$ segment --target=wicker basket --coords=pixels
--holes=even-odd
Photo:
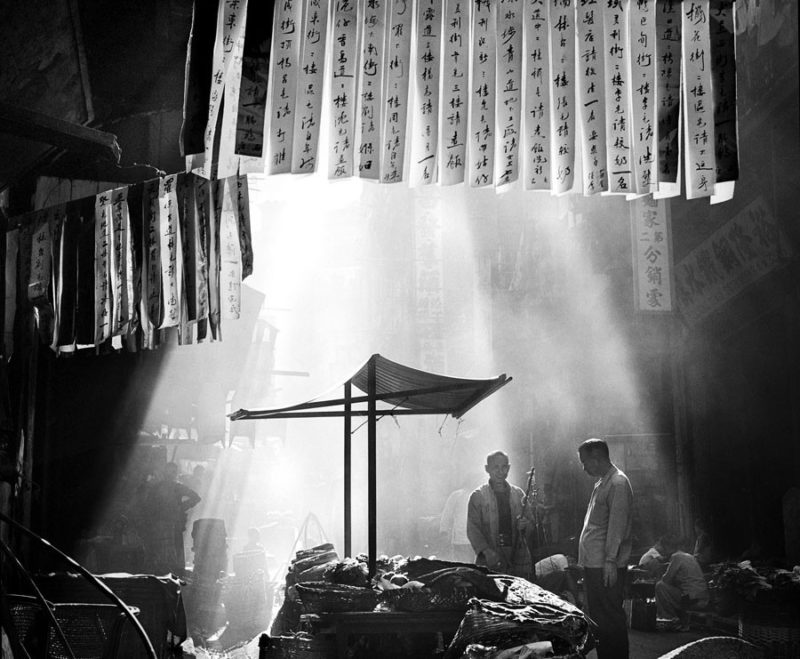
[[[334,659],[337,655],[336,644],[334,640],[318,637],[294,636],[271,637],[265,653],[265,659]]]
[[[346,612],[351,611],[372,611],[377,603],[377,593],[370,588],[362,588],[340,584],[333,584],[329,582],[309,582],[296,585],[297,592],[303,607],[306,613]]]
[[[796,619],[792,621],[778,619],[766,620],[761,616],[755,617],[742,614],[739,618],[739,626],[738,633],[739,637],[765,649],[770,658],[781,659],[797,659],[800,655],[800,620]]]
[[[426,611],[466,611],[469,599],[474,595],[473,588],[456,588],[446,594],[429,589],[396,588],[382,591],[379,596],[380,602],[391,610],[411,612]]]

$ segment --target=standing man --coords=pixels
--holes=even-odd
[[[510,466],[508,455],[502,451],[495,451],[487,456],[485,470],[489,477],[488,482],[472,492],[469,499],[467,517],[467,536],[476,555],[476,564],[485,566],[496,572],[501,572],[529,579],[531,571],[531,559],[525,540],[525,530],[528,525],[528,519],[522,515],[525,493],[522,489],[506,482]]]
[[[579,542],[578,564],[583,567],[588,613],[598,627],[598,659],[628,659],[627,617],[623,608],[623,589],[628,560],[631,552],[631,523],[633,495],[628,478],[610,461],[608,446],[603,440],[593,438],[582,442],[578,451],[584,471],[590,476],[597,479],[588,506]]]

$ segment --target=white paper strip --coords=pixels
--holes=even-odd
[[[127,200],[128,187],[124,186],[110,191],[112,210],[111,208],[113,247],[111,253],[111,265],[110,269],[112,304],[112,318],[111,335],[121,335],[126,333],[128,324],[133,314],[132,306],[133,302],[133,269],[130,261],[132,253],[131,248],[130,223],[129,212]]]
[[[181,306],[183,282],[183,264],[177,193],[177,174],[161,178],[159,185],[159,231],[163,317],[159,329],[178,326],[181,318]]]
[[[630,2],[626,0],[608,0],[603,10],[605,86],[606,100],[606,127],[608,147],[607,156],[607,166],[610,192],[627,194],[633,191],[633,179],[631,118],[630,51],[628,38],[627,19]]]
[[[732,182],[739,178],[737,107],[734,16],[735,4],[730,0],[712,0],[710,4],[710,43],[712,59],[711,63],[714,106],[716,173],[716,184],[714,194],[721,200],[732,194],[733,186],[719,186],[720,182]]]
[[[656,137],[656,70],[657,66],[656,53],[656,0],[637,0],[630,5],[629,14],[629,39],[631,51],[631,70],[630,85],[631,91],[634,187],[636,193],[643,194],[651,192],[657,185],[657,163],[658,145]]]
[[[525,0],[524,37],[526,59],[525,76],[525,158],[525,189],[550,189],[551,140],[551,113],[549,76],[550,64],[548,13],[548,0]]]
[[[463,182],[465,174],[467,134],[469,123],[469,68],[470,57],[469,40],[470,12],[471,0],[444,0],[444,52],[442,64],[442,93],[440,165],[441,185],[451,185]]]
[[[671,236],[667,203],[645,196],[630,202],[633,256],[634,260],[634,290],[636,309],[640,311],[655,312],[670,312],[673,308],[673,294]]]
[[[482,187],[492,184],[494,180],[495,143],[496,61],[496,5],[494,1],[486,0],[473,0],[471,18],[471,61],[469,123],[470,129],[469,169],[466,174],[472,187]]]
[[[357,46],[357,23],[356,0],[334,0],[333,31],[330,75],[331,79],[330,85],[331,95],[329,116],[331,133],[330,137],[328,161],[328,176],[332,179],[346,178],[353,175],[353,159],[355,114],[357,107],[356,96]]]
[[[247,11],[247,0],[226,0],[226,21],[233,23],[231,35],[231,43],[224,44],[226,51],[226,57],[231,60],[226,67],[223,112],[223,117],[220,127],[220,138],[217,177],[222,178],[238,173],[240,157],[235,153],[237,137],[237,127],[239,108],[239,100],[242,76],[242,67]]]
[[[390,12],[391,21],[389,34],[387,40],[387,68],[385,105],[384,109],[383,150],[380,166],[381,175],[380,180],[384,183],[394,183],[402,181],[404,177],[406,136],[407,130],[409,83],[411,65],[412,5],[406,0],[392,0]]]
[[[415,75],[415,100],[413,122],[410,181],[412,185],[424,185],[436,182],[438,165],[437,154],[439,142],[440,84],[442,33],[443,25],[442,0],[419,0],[417,7],[417,22],[416,37],[417,45]]]
[[[95,196],[95,299],[94,328],[94,339],[95,345],[99,345],[111,336],[112,299],[110,285],[111,254],[113,241],[113,229],[111,207],[111,198],[109,193],[105,192]]]
[[[213,213],[213,206],[211,196],[211,186],[208,182],[195,178],[193,182],[194,186],[194,199],[195,209],[194,218],[193,245],[189,247],[194,249],[195,253],[194,263],[195,267],[195,305],[197,321],[207,319],[209,310],[208,269],[208,236],[210,219]]]
[[[14,229],[6,233],[5,276],[5,309],[3,338],[4,342],[2,356],[8,360],[14,350],[14,327],[17,305],[17,266],[19,239],[19,229]]]
[[[583,187],[583,195],[591,195],[608,190],[605,113],[604,50],[602,11],[597,3],[579,3],[576,8],[577,49],[576,58],[577,88],[577,100],[580,111],[581,131],[581,156]]]
[[[497,110],[497,133],[498,149],[496,167],[496,179],[498,187],[515,181],[519,178],[519,150],[521,130],[520,123],[520,116],[522,104],[522,72],[524,59],[523,50],[523,4],[522,0],[499,0],[497,20],[497,79],[498,87]]]
[[[161,282],[160,247],[160,227],[159,180],[146,181],[143,186],[143,211],[145,215],[144,220],[143,244],[142,287],[140,306],[140,322],[143,333],[143,348],[155,348],[155,330],[161,320]]]
[[[317,169],[324,78],[325,56],[327,44],[329,1],[325,0],[305,0],[302,56],[298,87],[297,110],[295,117],[295,129],[292,169],[292,173],[308,173]]]
[[[387,42],[389,38],[387,17],[391,0],[371,0],[363,7],[361,59],[359,82],[360,109],[358,115],[358,122],[360,138],[358,171],[361,178],[378,180],[380,176],[380,160],[382,149],[383,112],[386,92],[383,82],[386,66],[386,58]]]
[[[551,103],[552,107],[551,124],[552,143],[551,168],[551,188],[555,194],[567,192],[573,187],[575,162],[576,101],[575,88],[575,14],[572,0],[551,0],[549,17],[551,57],[550,66]]]
[[[657,94],[656,99],[657,115],[658,165],[657,169],[659,188],[659,192],[673,196],[674,188],[663,184],[676,184],[679,180],[680,110],[681,31],[680,0],[661,0],[656,7],[657,51],[658,66],[657,73]],[[675,194],[679,194],[679,188]]]
[[[293,152],[294,122],[297,97],[301,35],[301,20],[302,0],[281,0],[275,7],[272,50],[270,65],[272,72],[270,87],[271,91],[268,151],[268,167],[271,174],[290,172]]]
[[[683,109],[684,117],[685,145],[686,197],[690,199],[712,196],[716,181],[716,167],[710,45],[709,0],[693,0],[682,3],[682,52],[684,99]]]
[[[220,222],[220,313],[222,319],[239,319],[241,311],[241,256],[239,239],[236,179],[230,178],[224,180],[224,192]]]

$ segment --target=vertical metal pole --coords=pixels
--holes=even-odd
[[[351,428],[352,424],[351,411],[351,380],[347,380],[344,385],[344,396],[345,400],[344,407],[344,442],[343,447],[344,453],[343,457],[344,463],[344,554],[346,558],[352,556],[352,515],[351,482]]]
[[[377,462],[376,457],[376,366],[374,355],[368,362],[368,565],[370,577],[375,574],[377,550],[376,533],[377,506],[376,487],[377,482],[376,475]]]

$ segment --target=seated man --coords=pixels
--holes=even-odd
[[[533,580],[536,584],[569,602],[577,605],[579,601],[579,588],[569,569],[576,567],[576,560],[574,556],[568,556],[564,554],[554,554],[537,562],[534,566],[534,576]]]
[[[649,577],[656,579],[661,577],[667,568],[668,558],[665,554],[661,538],[659,538],[654,545],[643,554],[638,563],[639,568],[647,572]]]
[[[666,537],[661,539],[661,545],[665,555],[669,557],[668,567],[661,580],[656,583],[655,592],[658,618],[667,621],[667,625],[673,625],[681,630],[688,630],[687,618],[688,611],[705,609],[709,602],[709,590],[701,568],[695,557],[679,549],[679,542],[676,538]]]

